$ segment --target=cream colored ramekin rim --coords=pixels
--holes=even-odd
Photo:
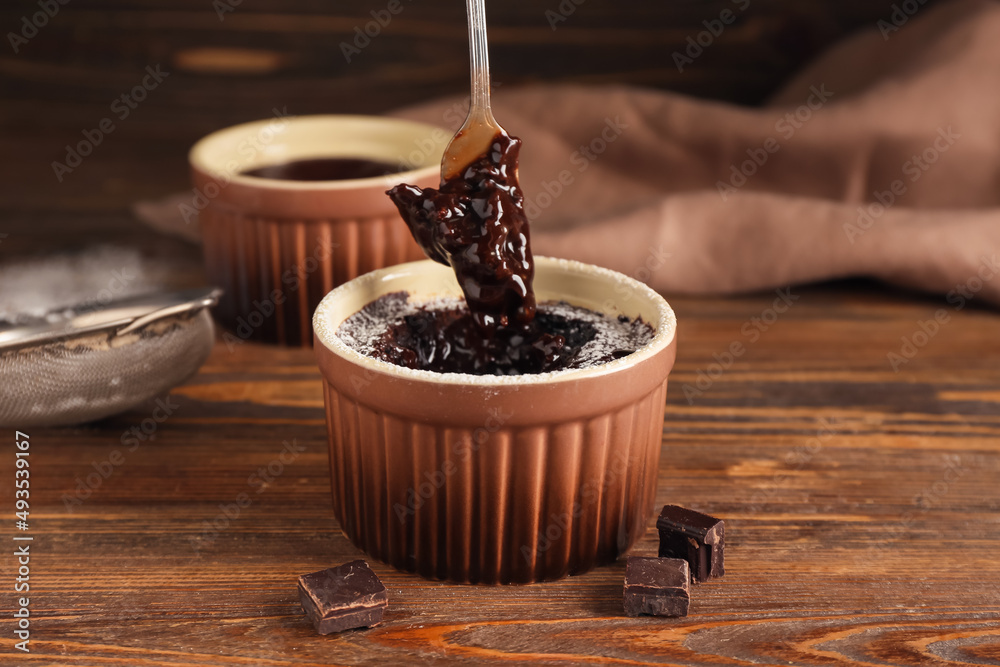
[[[676,316],[665,298],[646,284],[613,270],[573,260],[535,256],[536,274],[539,269],[592,274],[620,284],[625,284],[656,302],[659,324],[652,340],[643,347],[629,355],[592,368],[560,370],[543,373],[508,376],[476,375],[461,373],[444,373],[406,368],[367,356],[347,346],[336,334],[336,330],[328,324],[327,310],[346,293],[363,288],[366,284],[380,281],[383,277],[433,262],[429,259],[401,264],[372,271],[339,286],[327,294],[318,305],[313,317],[313,327],[317,340],[333,353],[362,368],[408,380],[451,385],[472,385],[485,388],[520,386],[572,381],[614,373],[639,364],[654,356],[672,343],[676,334]]]
[[[190,149],[188,155],[189,165],[210,176],[245,186],[270,190],[303,191],[334,191],[360,189],[384,184],[388,187],[397,182],[411,182],[431,177],[440,171],[440,163],[436,162],[414,169],[383,176],[358,179],[346,179],[331,181],[297,181],[255,177],[238,174],[226,174],[224,166],[207,160],[204,154],[211,143],[225,139],[230,134],[245,134],[274,123],[273,117],[230,126],[211,133],[198,140]],[[334,123],[362,121],[390,125],[407,126],[425,133],[429,136],[437,130],[444,132],[450,137],[450,133],[436,126],[420,122],[390,117],[359,115],[318,114],[290,117],[287,122],[291,123],[314,122],[327,122]],[[401,146],[406,151],[410,146]]]

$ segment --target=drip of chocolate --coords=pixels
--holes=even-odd
[[[475,322],[485,335],[492,337],[499,327],[526,326],[534,319],[536,305],[532,285],[534,267],[529,242],[528,222],[523,210],[523,196],[518,182],[517,167],[521,140],[498,132],[486,153],[471,163],[458,176],[445,180],[439,189],[400,184],[387,192],[407,224],[414,238],[429,258],[453,268]]]

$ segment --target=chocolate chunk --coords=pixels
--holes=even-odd
[[[689,563],[693,582],[703,582],[710,578],[720,577],[724,575],[724,522],[708,515],[674,505],[665,505],[656,521],[660,539],[658,555],[662,557],[683,558]]]
[[[624,589],[624,606],[627,616],[637,616],[643,614],[674,617],[687,615],[690,600],[689,589],[690,580],[688,563],[684,560],[675,558],[629,557],[627,561]]]
[[[349,629],[374,626],[380,623],[388,603],[386,588],[364,560],[356,560],[340,566],[300,576],[298,582],[301,605],[320,635]]]

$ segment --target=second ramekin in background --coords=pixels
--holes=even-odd
[[[224,326],[240,339],[306,346],[312,343],[311,314],[324,295],[335,287],[371,270],[423,257],[384,190],[403,182],[425,187],[439,184],[441,154],[451,135],[445,130],[421,123],[381,117],[324,115],[274,118],[230,127],[203,138],[191,149],[189,157],[194,185],[193,206],[199,211],[208,281],[225,289],[216,314]],[[330,157],[363,158],[404,165],[406,170],[383,177],[330,181],[289,181],[243,175],[246,170],[298,160]]]

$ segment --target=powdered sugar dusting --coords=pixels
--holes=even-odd
[[[546,302],[539,306],[541,310],[570,319],[575,319],[594,325],[596,332],[596,337],[583,346],[568,368],[589,368],[604,362],[608,355],[617,351],[635,352],[648,344],[653,338],[655,333],[652,327],[640,318],[632,319],[623,316],[619,318],[612,317],[564,302]]]
[[[115,300],[162,289],[171,268],[164,263],[144,259],[136,249],[109,246],[97,246],[72,254],[13,262],[0,268],[0,324],[24,324],[40,319],[64,309],[80,311],[98,308]]]

